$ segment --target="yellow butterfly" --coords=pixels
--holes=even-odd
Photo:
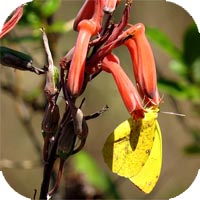
[[[145,117],[141,120],[135,121],[131,118],[123,122],[110,134],[105,143],[103,149],[103,154],[104,160],[107,164],[110,169],[115,173],[121,176],[128,178],[132,182],[139,188],[146,193],[150,193],[156,184],[158,180],[160,174],[162,162],[162,138],[161,133],[157,119],[159,109],[154,107],[146,109]]]

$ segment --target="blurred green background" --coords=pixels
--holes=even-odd
[[[157,66],[160,94],[165,102],[160,105],[159,121],[163,138],[163,165],[161,175],[156,187],[151,194],[146,195],[137,189],[131,182],[112,173],[105,164],[101,153],[103,145],[107,137],[118,124],[129,117],[113,79],[109,74],[103,73],[89,83],[85,92],[82,96],[86,98],[83,110],[86,115],[98,110],[107,104],[110,109],[97,119],[89,121],[89,135],[84,150],[87,154],[82,153],[69,159],[70,166],[76,171],[87,171],[88,182],[100,191],[106,194],[104,199],[168,199],[181,193],[188,188],[196,176],[200,163],[200,87],[200,38],[191,16],[180,7],[174,4],[163,1],[138,1],[134,0],[132,7],[130,23],[134,24],[138,22],[144,23],[147,28],[147,34],[153,50]],[[41,133],[42,110],[45,103],[43,92],[44,77],[27,72],[18,71],[1,66],[1,93],[1,143],[1,167],[7,180],[16,191],[32,199],[35,188],[39,192],[42,176],[41,154],[37,153],[42,149],[43,139]],[[55,65],[59,66],[59,60],[75,44],[77,33],[71,30],[71,20],[75,17],[83,2],[79,0],[73,1],[66,0],[62,1],[51,0],[47,1],[35,1],[25,6],[24,15],[17,27],[13,30],[1,41],[2,45],[21,51],[32,56],[35,66],[42,66],[47,63],[42,44],[40,28],[44,26],[47,32],[54,58]],[[120,47],[114,51],[119,57],[122,65],[129,76],[133,79],[131,60],[126,47]],[[122,1],[114,16],[114,20],[119,21],[124,7],[124,1]],[[60,191],[55,198],[62,198],[66,182],[63,180]],[[164,111],[186,114],[185,117],[165,114],[161,112]],[[25,163],[26,169],[19,167],[27,160],[31,161],[30,166]],[[9,164],[7,160],[15,161],[18,165]],[[33,133],[36,138],[35,144],[31,137]],[[63,108],[62,97],[59,102]],[[63,177],[67,177],[66,171]],[[14,92],[8,89],[13,88]]]

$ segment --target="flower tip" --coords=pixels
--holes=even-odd
[[[135,33],[137,34],[140,34],[145,32],[145,27],[143,23],[138,23],[134,25],[135,29]]]
[[[139,110],[135,110],[130,113],[132,118],[134,118],[132,119],[136,121],[142,119],[145,117],[144,110],[145,109],[141,109]]]
[[[105,3],[104,9],[103,9],[105,13],[110,13],[114,12],[115,9],[117,5],[120,1],[118,0],[106,0]]]

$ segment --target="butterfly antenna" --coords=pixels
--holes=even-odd
[[[184,117],[187,115],[184,114],[176,113],[172,112],[162,111],[161,113],[173,115]]]

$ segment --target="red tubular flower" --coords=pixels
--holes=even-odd
[[[73,55],[69,71],[67,83],[67,86],[71,94],[74,96],[78,95],[82,87],[83,82],[84,78],[84,73],[86,58],[89,41],[91,37],[94,33],[96,29],[96,26],[92,21],[88,20],[84,20],[80,22],[78,26],[79,33]]]
[[[12,29],[13,29],[20,19],[22,17],[23,13],[23,5],[19,7],[15,10],[15,11],[13,15],[9,21],[5,23],[3,27],[1,32],[0,33],[0,38],[1,38],[6,34]]]
[[[119,64],[119,61],[117,57],[111,54],[109,55],[103,59],[102,64],[102,70],[103,70],[112,74],[114,78],[117,85],[119,91],[126,107],[129,113],[130,113],[134,120],[136,120],[140,119],[144,117],[144,111],[142,103],[142,100],[133,84],[129,78],[123,70]]]
[[[128,48],[132,59],[134,73],[136,81],[140,94],[147,104],[147,99],[153,104],[158,104],[160,100],[157,88],[157,80],[155,63],[153,54],[149,43],[145,35],[145,28],[143,24],[139,23],[131,27],[129,31],[131,31],[133,35],[133,37],[127,40],[126,40],[125,44]]]
[[[83,5],[75,19],[73,27],[75,31],[76,29],[77,31],[77,27],[79,23],[79,22],[85,19],[91,19],[94,13],[95,5],[95,1],[93,0],[86,0]]]
[[[79,32],[75,47],[74,52],[69,70],[68,78],[67,82],[67,86],[72,96],[77,96],[80,92],[83,84],[85,67],[86,57],[90,38],[99,32],[101,28],[101,24],[103,16],[103,9],[104,1],[102,0],[98,0],[100,1],[96,1],[94,6],[92,6],[91,2],[90,4],[86,4],[83,10],[84,11],[89,5],[91,9],[92,8],[94,7],[93,13],[92,11],[91,11],[93,15],[91,19],[89,20],[85,19],[81,20],[81,17],[86,17],[80,13],[80,15],[77,20],[76,23],[78,23],[77,29]],[[87,17],[90,16],[89,14]],[[76,29],[76,24],[75,27]]]

